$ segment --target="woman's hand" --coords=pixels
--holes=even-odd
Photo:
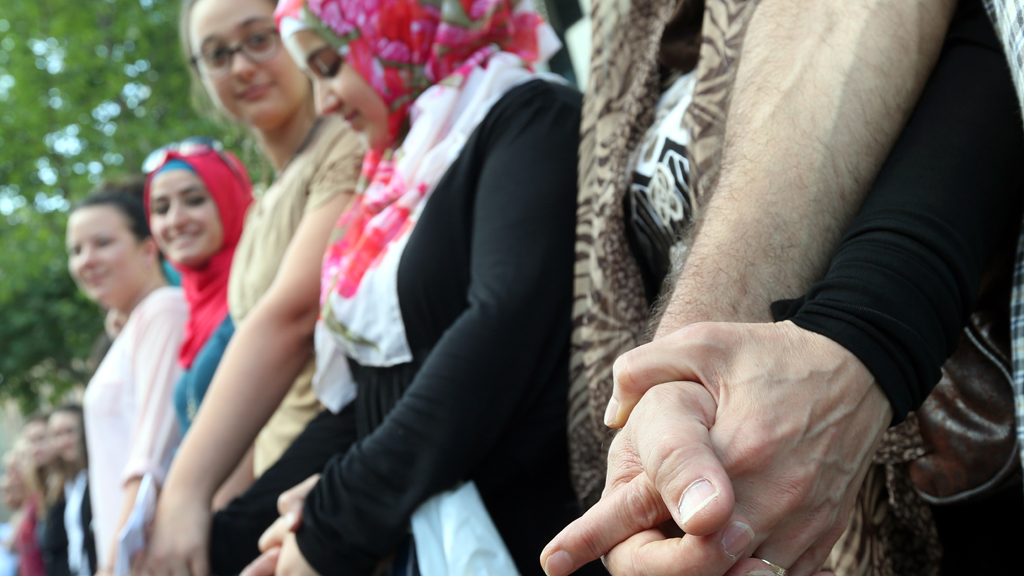
[[[610,425],[625,426],[612,443],[606,489],[599,503],[554,538],[540,558],[550,576],[561,576],[602,555],[613,575],[662,574],[717,576],[769,568],[749,555],[766,559],[789,570],[790,576],[806,576],[816,572],[841,534],[877,443],[892,417],[891,406],[869,372],[855,356],[831,340],[786,322],[775,324],[695,324],[624,355],[615,365],[615,393],[607,414]],[[662,523],[681,527],[688,533],[680,538]]]
[[[280,556],[276,566],[275,576],[319,576],[319,574],[306,560],[299,549],[297,543],[294,533],[289,533],[284,542],[281,548]]]
[[[208,503],[201,498],[175,498],[174,494],[165,491],[159,500],[150,530],[148,546],[144,558],[140,563],[142,576],[209,576],[209,548],[212,514]]]
[[[315,474],[296,486],[281,494],[278,499],[279,518],[261,535],[258,546],[262,554],[245,568],[240,576],[272,576],[278,568],[287,566],[289,570],[304,570],[308,568],[310,574],[316,574],[302,556],[295,544],[295,550],[285,554],[284,546],[290,541],[294,546],[295,542],[294,532],[301,524],[303,507],[305,498],[320,478],[320,474]],[[287,565],[281,564],[282,560],[288,561]],[[308,572],[296,572],[304,575]]]

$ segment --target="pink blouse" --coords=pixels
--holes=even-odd
[[[117,524],[123,502],[123,487],[127,481],[151,473],[161,485],[181,436],[172,398],[173,388],[182,371],[178,361],[178,353],[189,309],[180,288],[164,287],[151,292],[133,311],[88,385],[83,401],[89,461],[89,481],[99,566],[109,566],[111,559],[106,558],[118,528]]]

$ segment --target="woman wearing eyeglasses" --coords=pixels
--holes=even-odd
[[[89,481],[98,558],[97,573],[110,572],[116,555],[116,538],[134,503],[141,480],[148,473],[161,483],[181,436],[172,401],[173,388],[181,373],[178,355],[189,310],[180,288],[167,287],[162,270],[159,251],[148,226],[142,200],[128,191],[132,187],[107,185],[79,204],[69,216],[66,237],[69,272],[88,298],[127,319],[86,388],[83,402],[90,467]]]
[[[149,224],[158,245],[164,255],[181,276],[181,283],[189,308],[189,317],[178,359],[185,371],[175,387],[174,402],[183,433],[188,430],[234,330],[234,325],[228,313],[227,289],[232,260],[242,232],[245,213],[252,200],[251,184],[244,166],[233,154],[219,150],[219,143],[201,141],[197,139],[165,147],[151,154],[143,168],[149,174],[144,195]]]
[[[237,329],[226,349],[187,438],[196,449],[181,448],[160,497],[149,549],[150,556],[175,565],[207,565],[210,551],[232,549],[241,529],[234,519],[263,514],[271,522],[276,514],[276,496],[289,486],[273,487],[274,479],[262,476],[322,408],[310,386],[314,370],[312,336],[318,312],[320,264],[331,229],[355,188],[363,155],[362,141],[338,117],[318,121],[310,82],[282,48],[273,17],[273,0],[184,0],[180,25],[183,47],[202,97],[211,101],[219,112],[248,127],[277,173],[272,185],[250,206],[228,279],[228,309]],[[318,471],[333,447],[325,441],[293,465],[298,470]],[[228,433],[217,432],[211,425],[226,420],[232,425]],[[250,484],[254,474],[260,480],[234,501],[229,497]],[[241,407],[241,415],[225,417]]]

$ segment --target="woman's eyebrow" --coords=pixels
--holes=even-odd
[[[236,30],[243,30],[255,24],[265,24],[275,26],[273,19],[261,16],[254,16],[242,22],[235,27]],[[201,45],[205,46],[208,42],[214,42],[223,39],[223,36],[216,34],[211,34],[204,38]]]
[[[191,195],[195,193],[208,194],[205,188],[197,184],[190,184],[185,187],[178,190],[174,195],[176,196],[183,197]]]

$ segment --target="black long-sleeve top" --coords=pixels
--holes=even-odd
[[[465,480],[473,480],[522,574],[541,573],[537,559],[544,544],[578,514],[568,472],[566,422],[579,133],[581,95],[573,89],[536,80],[512,89],[494,105],[434,190],[400,260],[397,282],[399,301],[414,361],[386,369],[351,364],[358,390],[356,410],[359,441],[327,464],[320,482],[307,498],[297,542],[305,558],[322,574],[367,574],[407,537],[410,517],[421,503]]]
[[[826,277],[796,301],[779,301],[772,306],[777,320],[789,319],[799,326],[828,337],[851,351],[865,364],[890,399],[897,423],[921,404],[940,379],[940,367],[955,350],[962,329],[975,304],[984,265],[1000,243],[1017,234],[1024,183],[1024,129],[1005,57],[979,2],[963,2],[959,9],[936,67],[908,123],[878,177],[861,210],[839,246]]]

